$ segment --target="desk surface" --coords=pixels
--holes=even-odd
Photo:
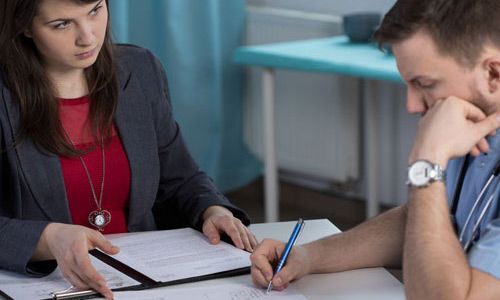
[[[373,268],[330,274],[319,274],[309,275],[295,282],[294,286],[300,290],[308,299],[328,299],[359,300],[363,299],[380,300],[405,299],[403,285],[395,278],[383,268]],[[298,242],[299,244],[306,243],[341,231],[325,218],[318,220],[306,220],[306,224]],[[259,241],[265,237],[270,237],[281,240],[286,242],[296,222],[280,222],[278,223],[271,223],[255,224],[250,227],[255,234]]]
[[[314,300],[332,299],[353,300],[362,300],[366,299],[377,300],[394,300],[405,299],[403,285],[383,268],[372,268],[338,273],[334,274],[319,274],[309,275],[292,284],[309,299]],[[296,222],[281,222],[275,223],[252,224],[250,228],[255,234],[259,241],[264,238],[269,237],[285,241],[288,240],[290,234]],[[326,219],[318,220],[306,220],[306,224],[297,243],[304,243],[339,232],[338,228]],[[187,284],[182,286],[188,288],[214,285],[216,283],[239,283],[248,284],[251,280],[250,275],[245,275]],[[180,286],[175,286],[174,288],[179,288]]]
[[[237,49],[234,55],[234,61],[239,64],[306,71],[332,73],[355,76],[370,79],[377,79],[398,82],[402,81],[396,66],[394,56],[386,54],[379,50],[375,44],[371,43],[350,43],[347,37],[343,36],[338,36],[331,38],[317,39],[262,45],[241,47]]]

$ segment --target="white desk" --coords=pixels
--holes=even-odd
[[[318,300],[329,299],[356,300],[368,299],[373,300],[388,300],[405,299],[404,288],[402,284],[388,272],[382,268],[372,268],[329,274],[317,274],[309,275],[295,282],[294,286],[300,290],[308,299],[314,299]],[[325,218],[319,220],[307,220],[305,226],[298,242],[299,244],[306,243],[341,231]],[[263,237],[270,237],[284,241],[287,241],[295,222],[281,222],[277,223],[255,224],[250,227],[260,241]]]
[[[383,268],[372,268],[338,273],[334,274],[321,274],[309,275],[292,284],[309,299],[314,300],[334,299],[351,300],[394,300],[405,299],[403,285]],[[281,222],[277,223],[254,224],[250,227],[259,240],[269,237],[286,241],[296,222]],[[297,243],[305,243],[340,231],[332,223],[325,219],[319,220],[306,220],[306,225]],[[198,287],[208,287],[220,284],[240,283],[247,284],[252,281],[250,275],[242,275],[244,276],[231,277],[187,284],[161,288],[159,289],[190,289]]]

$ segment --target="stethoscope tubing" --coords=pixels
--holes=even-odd
[[[497,177],[493,173],[488,179],[486,183],[481,190],[475,201],[473,206],[470,211],[462,229],[459,236],[459,241],[462,242],[466,229],[467,228],[473,214],[480,202],[480,200],[495,177]]]
[[[485,206],[482,210],[478,219],[475,223],[473,227],[472,232],[470,237],[466,243],[463,248],[467,252],[478,231],[480,224],[484,218],[485,215],[493,201],[494,198],[498,191],[500,187],[498,184],[493,194],[489,197]]]
[[[494,171],[490,176],[477,197],[467,217],[463,227],[459,235],[459,240],[462,245],[465,252],[469,252],[468,251],[478,232],[478,229],[481,223],[484,218],[486,213],[491,205],[495,196],[500,188],[500,184],[496,185],[495,189],[488,199],[479,216],[473,226],[471,234],[469,238],[465,244],[461,243],[463,242],[464,235],[471,219],[473,214],[481,201],[480,201],[488,188],[500,172],[500,163],[498,163]]]

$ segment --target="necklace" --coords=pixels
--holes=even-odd
[[[102,202],[104,186],[105,178],[105,155],[103,139],[101,135],[101,144],[102,172],[101,188],[100,190],[99,199],[97,198],[94,186],[91,178],[86,164],[82,156],[79,156],[79,159],[84,169],[90,188],[92,193],[93,199],[97,207],[97,209],[90,212],[88,216],[88,220],[91,225],[95,227],[100,231],[103,231],[105,226],[109,224],[111,220],[111,214],[109,211],[102,209]],[[65,129],[63,128],[64,132],[71,144],[75,147],[75,144]]]

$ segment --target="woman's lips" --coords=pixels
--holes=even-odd
[[[78,57],[78,58],[83,60],[84,59],[90,58],[90,57],[94,56],[95,52],[96,52],[96,48],[93,49],[85,52],[84,52],[77,54],[74,56]]]

